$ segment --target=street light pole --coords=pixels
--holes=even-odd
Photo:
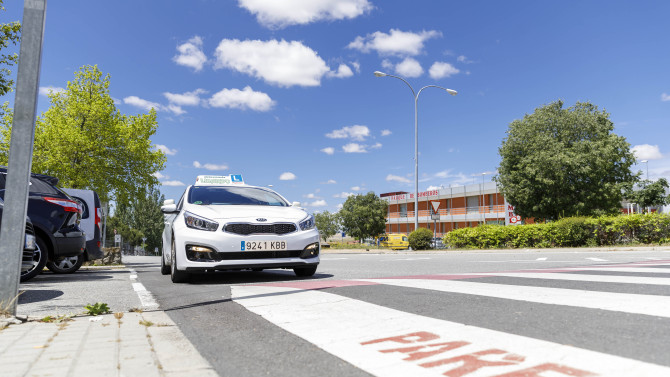
[[[415,140],[415,154],[414,158],[415,164],[415,187],[414,200],[415,224],[414,231],[419,228],[418,213],[418,100],[419,96],[424,89],[431,87],[441,89],[454,96],[458,93],[457,91],[439,86],[435,85],[428,85],[423,87],[417,92],[415,92],[412,86],[404,79],[398,76],[387,74],[376,70],[373,74],[377,77],[392,77],[403,81],[410,89],[414,98]]]
[[[648,169],[648,160],[643,160],[640,162],[645,163],[646,167],[646,180],[650,179],[649,178]]]

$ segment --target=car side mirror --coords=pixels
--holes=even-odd
[[[161,211],[166,214],[171,214],[177,212],[178,212],[176,204],[172,203],[172,204],[163,205],[161,208]]]
[[[167,199],[166,201],[165,199],[163,205],[167,205],[176,203],[175,202],[174,199]]]

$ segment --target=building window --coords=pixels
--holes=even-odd
[[[478,196],[469,196],[467,197],[466,198],[466,204],[467,210],[466,208],[467,213],[475,213],[479,211],[479,200],[480,200]]]
[[[399,205],[400,211],[399,209],[400,215],[400,217],[407,217],[407,204],[405,203]]]

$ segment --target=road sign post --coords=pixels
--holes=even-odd
[[[0,230],[0,255],[4,261],[0,265],[0,302],[12,315],[16,315],[18,288],[20,276],[21,254],[24,244],[30,173],[34,140],[36,110],[46,9],[46,0],[25,0],[24,7],[14,110],[5,192],[5,201],[2,226]]]

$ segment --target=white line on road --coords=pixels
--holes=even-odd
[[[605,262],[609,260],[597,258],[592,257],[590,258],[585,258],[588,260],[600,262]]]
[[[670,268],[642,267],[637,268],[633,267],[628,268],[626,267],[609,267],[599,266],[601,267],[590,269],[589,267],[577,268],[569,268],[566,270],[573,270],[577,271],[584,270],[595,271],[593,270],[602,271],[614,272],[637,273],[670,273]]]
[[[444,280],[394,279],[356,279],[358,280],[390,285],[439,291],[484,296],[539,303],[570,306],[658,316],[670,318],[670,296],[660,296],[590,291],[570,289],[494,284]]]
[[[159,306],[154,297],[141,283],[135,282],[137,283],[132,283],[133,288],[137,294],[141,302],[144,309],[157,309]]]
[[[555,280],[576,281],[601,282],[614,283],[637,284],[660,285],[666,285],[670,286],[670,278],[639,277],[635,276],[622,276],[600,275],[572,274],[564,273],[488,273],[484,275],[520,278],[545,279]]]
[[[469,377],[496,376],[537,376],[542,375],[569,376],[651,376],[670,375],[670,368],[551,342],[423,316],[400,311],[337,295],[319,291],[281,287],[247,286],[231,286],[233,300],[277,326],[302,338],[322,349],[376,376],[460,376],[465,374]]]
[[[427,257],[423,258],[419,257],[414,257],[416,258],[411,258],[395,259],[390,261],[407,261],[424,260],[428,260],[432,258]]]
[[[544,258],[538,258],[535,260],[540,261],[545,261],[549,258],[545,257],[542,257]]]

